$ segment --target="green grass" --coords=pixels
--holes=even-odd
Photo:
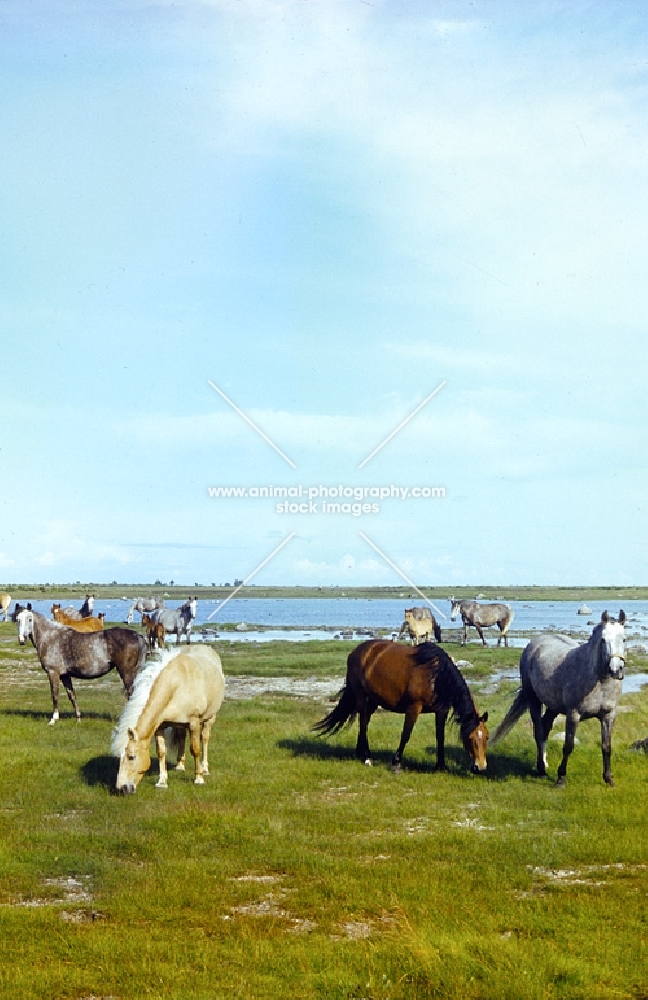
[[[403,718],[378,712],[369,729],[376,766],[366,768],[354,759],[355,728],[327,741],[313,739],[309,729],[331,706],[270,696],[248,701],[226,701],[212,730],[211,773],[204,788],[193,786],[191,764],[186,774],[170,772],[168,791],[156,791],[154,772],[146,776],[132,798],[111,795],[117,764],[108,756],[111,730],[124,702],[117,677],[76,684],[83,720],[76,725],[64,700],[62,722],[49,728],[50,690],[33,652],[10,641],[0,645],[0,734],[2,769],[0,788],[0,995],[4,998],[376,998],[639,998],[648,996],[646,800],[647,755],[628,750],[631,741],[648,736],[648,693],[627,697],[614,729],[614,790],[602,784],[598,723],[582,723],[564,790],[533,777],[534,745],[526,719],[489,755],[489,778],[471,778],[453,726],[448,733],[449,774],[434,774],[433,721],[425,717],[417,724],[399,776],[388,768]],[[348,642],[252,645],[218,643],[226,674],[342,677]],[[480,709],[489,708],[495,725],[507,707],[514,684],[487,685],[489,671],[517,663],[519,650],[448,649],[474,666],[465,670]],[[561,744],[549,742],[550,772],[555,775]]]
[[[99,599],[129,598],[166,595],[173,600],[185,600],[190,594],[202,599],[223,599],[231,594],[234,584],[227,586],[186,585],[182,586],[159,585],[150,582],[137,584],[109,584],[83,583],[79,585],[55,583],[48,584],[0,583],[0,592],[8,592],[19,601],[62,598],[71,601],[83,601],[86,593],[93,593]],[[473,598],[478,594],[484,593],[484,599],[566,601],[616,600],[648,599],[648,586],[627,587],[574,585],[566,586],[500,586],[491,584],[458,586],[421,584],[421,588],[431,600],[446,601],[451,594],[457,598]],[[339,599],[344,596],[349,599],[404,599],[408,602],[420,603],[420,596],[410,590],[407,585],[350,587],[267,586],[250,584],[239,591],[239,598],[260,598]]]

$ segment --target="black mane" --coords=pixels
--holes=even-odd
[[[464,742],[468,736],[479,724],[479,717],[465,679],[454,662],[444,649],[433,643],[427,642],[416,646],[415,660],[418,665],[426,665],[433,660],[438,662],[438,671],[435,678],[435,691],[439,706],[453,712],[452,719],[459,724],[461,737]]]

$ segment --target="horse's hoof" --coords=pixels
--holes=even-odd
[[[166,789],[169,787],[168,786],[167,782],[160,782],[156,783],[155,787],[159,789]]]
[[[370,758],[366,758],[364,761],[364,765],[369,767],[373,766],[372,761]]]
[[[566,784],[566,777],[564,776],[560,776],[556,779],[555,786],[556,787],[564,787]]]
[[[176,771],[185,771],[185,764],[179,761],[176,765]]]
[[[608,775],[606,778],[604,775],[604,780],[608,787],[614,787],[615,785],[614,779],[613,779],[612,775]]]
[[[203,777],[199,775],[197,776],[196,776],[194,780],[194,784],[201,785],[205,783]]]
[[[393,763],[391,768],[392,772],[396,774],[401,772],[402,768],[400,763]]]

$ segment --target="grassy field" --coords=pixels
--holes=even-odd
[[[19,601],[44,599],[82,601],[86,593],[94,593],[98,599],[132,598],[144,596],[164,596],[172,600],[184,600],[191,594],[200,599],[222,600],[232,592],[234,584],[207,586],[198,583],[193,586],[175,586],[151,583],[133,584],[32,584],[2,583],[0,592],[8,592]],[[648,586],[630,587],[593,587],[573,585],[560,587],[471,585],[467,586],[421,584],[421,588],[431,600],[445,601],[451,593],[454,597],[472,599],[478,594],[484,594],[484,599],[568,601],[617,600],[648,599]],[[262,586],[248,585],[239,591],[239,598],[310,599],[396,599],[405,598],[420,602],[420,597],[406,585],[383,587],[314,587]]]
[[[534,745],[526,721],[489,755],[489,778],[471,777],[454,726],[449,731],[448,774],[434,774],[433,720],[419,720],[398,776],[388,768],[403,719],[378,712],[369,729],[376,766],[365,768],[353,756],[355,729],[325,743],[308,732],[331,704],[269,695],[252,700],[226,701],[212,731],[211,774],[203,788],[192,785],[192,773],[170,773],[168,792],[154,789],[154,772],[145,777],[133,798],[112,795],[117,763],[109,756],[110,733],[124,703],[117,677],[76,684],[83,720],[77,726],[65,701],[61,723],[49,728],[49,686],[31,648],[19,649],[12,626],[0,626],[0,739],[2,743],[0,891],[1,941],[0,994],[4,998],[331,998],[647,998],[648,850],[646,846],[648,756],[628,749],[631,741],[648,736],[648,692],[624,697],[614,734],[615,789],[603,786],[597,722],[581,725],[565,790],[533,777]],[[346,642],[252,645],[217,643],[227,675],[343,678]],[[480,709],[489,708],[492,726],[502,717],[516,685],[492,681],[491,670],[516,664],[520,651],[448,647],[449,653],[472,661],[464,671]],[[550,773],[555,774],[561,743],[550,741]],[[645,661],[633,660],[629,669],[646,669]]]

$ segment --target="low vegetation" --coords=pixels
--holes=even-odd
[[[375,767],[367,768],[354,759],[355,728],[324,742],[309,731],[331,704],[268,694],[251,700],[226,700],[214,726],[210,753],[211,775],[203,787],[193,786],[191,764],[184,774],[170,772],[168,791],[155,790],[155,774],[145,776],[135,796],[121,799],[112,793],[117,763],[109,756],[110,734],[124,702],[117,676],[76,684],[83,720],[76,725],[66,704],[60,724],[47,726],[51,706],[48,685],[31,648],[19,649],[12,626],[0,626],[0,707],[3,772],[0,787],[0,919],[3,931],[0,994],[4,998],[287,998],[550,998],[647,997],[648,861],[646,845],[648,755],[628,748],[648,734],[648,692],[624,696],[614,735],[615,789],[602,784],[598,723],[583,723],[564,790],[533,776],[535,748],[525,720],[489,756],[489,778],[471,778],[454,726],[448,731],[448,774],[434,774],[434,722],[423,717],[416,726],[400,775],[388,767],[403,719],[379,711],[370,725]],[[343,679],[345,654],[352,644],[339,641],[257,645],[218,642],[226,675]],[[480,710],[488,708],[494,725],[506,711],[516,680],[500,674],[516,665],[520,651],[448,646],[453,657],[470,661],[463,668]],[[549,749],[550,771],[555,774],[561,743],[552,739]]]

